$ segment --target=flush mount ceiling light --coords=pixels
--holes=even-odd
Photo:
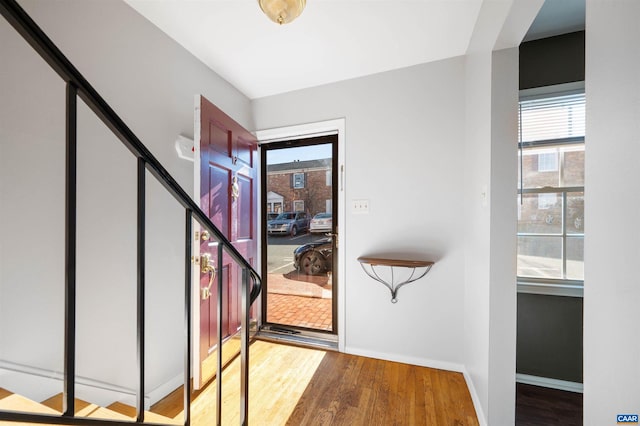
[[[306,0],[258,0],[262,11],[273,21],[281,25],[292,21],[298,17],[302,12],[306,4]]]

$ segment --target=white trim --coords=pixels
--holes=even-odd
[[[199,389],[205,384],[201,382],[200,347],[200,278],[199,263],[191,262],[192,268],[192,314],[191,371],[194,389]],[[200,123],[201,117],[201,101],[202,95],[194,95],[194,160],[193,177],[194,181],[193,190],[193,198],[200,207],[200,189],[201,147],[200,149],[201,129]],[[199,259],[200,255],[200,248],[199,239],[194,237],[192,247],[192,259]],[[193,220],[193,224],[192,231],[200,233],[201,229],[197,221]]]
[[[293,139],[297,137],[307,137],[338,134],[338,168],[339,184],[337,200],[338,218],[338,226],[341,228],[336,230],[338,234],[338,264],[336,277],[337,281],[338,325],[338,350],[344,353],[346,344],[346,327],[345,323],[346,315],[345,291],[346,275],[345,271],[346,261],[345,225],[346,215],[346,201],[343,171],[345,167],[346,155],[345,141],[346,137],[346,118],[337,119],[270,129],[259,130],[254,133],[261,144]],[[263,201],[259,200],[258,205],[260,209]]]
[[[483,411],[478,394],[471,376],[464,367],[463,375],[472,399],[476,414],[476,416],[480,426],[488,426],[488,424]]]
[[[148,392],[146,398],[148,398],[150,405],[152,405],[158,402],[167,396],[172,392],[178,388],[184,385],[184,373],[180,373],[166,382],[161,384],[152,390]]]
[[[43,400],[62,391],[63,372],[24,365],[8,361],[0,360],[0,374],[4,387],[13,392],[35,400]],[[136,400],[136,390],[81,376],[75,376],[76,394],[79,398],[89,400],[101,406],[107,406],[114,402],[119,401],[135,406]],[[145,395],[145,409],[149,409],[152,404],[149,395]]]
[[[580,298],[584,297],[584,286],[569,285],[565,285],[545,283],[544,284],[527,282],[517,282],[517,293],[547,295],[555,296],[578,297]]]
[[[583,393],[584,384],[582,383],[574,382],[550,378],[536,376],[516,373],[516,382],[519,383],[543,387],[578,393]]]

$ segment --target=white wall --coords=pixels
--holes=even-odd
[[[491,54],[487,52],[475,52],[466,56],[465,82],[466,94],[465,149],[465,198],[466,202],[465,217],[465,265],[464,344],[465,366],[477,397],[476,406],[483,410],[477,414],[486,420],[489,400],[489,347],[490,291],[489,287],[490,263],[490,212],[489,201],[490,194],[491,139]]]
[[[348,352],[460,370],[463,360],[464,260],[463,223],[465,206],[462,191],[464,168],[464,58],[447,60],[281,95],[254,100],[253,105],[256,128],[263,129],[312,122],[341,117],[346,117],[346,160],[345,183],[347,206],[346,222],[340,231],[346,236],[346,325],[345,345]],[[404,253],[436,261],[435,266],[425,278],[404,287],[399,291],[397,304],[391,304],[389,290],[365,275],[356,259],[360,256],[383,253]],[[352,199],[369,199],[370,215],[353,215],[348,205]]]
[[[64,85],[13,31],[4,20],[0,18],[0,94],[0,239],[2,243],[0,257],[0,359],[60,371],[62,364],[64,206]],[[246,127],[253,128],[249,100],[122,2],[63,0],[53,2],[41,0],[20,3],[190,194],[192,186],[192,164],[178,159],[172,145],[178,134],[193,136],[193,95],[202,93]],[[80,105],[79,143],[78,248],[78,375],[133,389],[135,382],[135,160],[84,107]],[[149,390],[182,372],[182,309],[184,212],[149,179],[147,208],[148,216],[148,353],[147,362]]]
[[[465,120],[465,268],[464,349],[467,379],[481,424],[498,425],[514,424],[515,417],[516,268],[515,261],[516,210],[518,63],[518,45],[543,2],[515,0],[511,5],[507,2],[484,2],[465,60],[466,115]]]
[[[515,278],[516,172],[518,68],[518,52],[516,48],[490,52],[475,52],[466,56],[466,103],[465,168],[465,279],[464,340],[465,366],[479,415],[486,424],[512,424],[515,417],[515,339],[516,297]]]
[[[637,265],[640,258],[640,232],[635,224],[640,210],[640,192],[635,188],[640,178],[640,56],[637,44],[640,39],[640,3],[635,1],[606,2],[599,0],[587,0],[586,17],[586,92],[587,110],[585,184],[585,214],[588,219],[585,238],[584,339],[584,425],[614,424],[616,414],[638,414],[640,410],[640,324],[640,290]]]
[[[489,305],[490,309],[489,352],[489,405],[488,416],[489,424],[502,425],[512,424],[515,418],[516,330],[516,254],[517,211],[516,206],[517,159],[518,97],[518,47],[492,52],[491,105],[491,146],[490,233],[491,243],[490,276],[490,292]]]

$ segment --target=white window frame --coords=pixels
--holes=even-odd
[[[292,204],[293,210],[295,212],[304,212],[305,205],[304,200],[294,200]],[[298,208],[298,206],[301,206],[301,208]]]
[[[583,297],[584,287],[584,280],[557,279],[522,277],[517,275],[517,292],[522,293],[551,295],[577,297]],[[519,91],[520,93],[520,100],[543,98],[548,98],[565,94],[584,92],[584,82],[571,83]],[[561,186],[550,188],[539,188],[521,190],[519,182],[518,187],[518,194],[536,193],[540,194],[549,192],[562,193],[563,197],[564,208],[566,211],[566,194],[569,192],[584,192],[584,186],[570,188]],[[562,158],[556,153],[556,160],[557,166],[555,170],[547,170],[558,172],[558,167],[562,167]],[[564,220],[563,231],[563,247],[566,247],[566,220]],[[573,144],[580,143],[584,144],[584,138],[575,138],[570,138]],[[563,265],[566,261],[566,252],[563,248]],[[538,171],[548,171],[540,169],[540,154],[538,160]],[[536,146],[529,142],[527,146]],[[559,146],[562,141],[557,141]],[[551,141],[545,141],[547,145]],[[518,233],[519,237],[524,234]],[[571,238],[576,237],[571,234]]]
[[[292,184],[294,189],[303,189],[305,186],[305,174],[302,172],[295,172],[297,173],[293,173],[293,182]]]

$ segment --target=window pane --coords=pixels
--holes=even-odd
[[[522,165],[523,167],[523,187],[527,188],[558,187],[560,183],[560,176],[558,164],[559,148],[529,148],[522,151],[523,157]]]
[[[523,194],[522,204],[520,204],[520,197],[518,197],[518,233],[525,233],[550,234],[562,234],[562,194],[558,193],[544,193],[540,194]]]
[[[567,279],[584,280],[584,237],[568,237],[567,240],[566,254],[567,260]]]
[[[544,152],[538,154],[538,172],[553,172],[558,171],[558,156],[557,152]]]
[[[567,234],[584,234],[584,192],[576,192],[574,193],[567,193],[567,225],[566,230]]]
[[[293,177],[294,181],[293,187],[297,189],[304,188],[304,173],[294,173]]]
[[[562,279],[562,237],[518,236],[518,243],[517,270],[517,276],[528,277],[549,278]]]
[[[562,148],[563,156],[563,186],[584,186],[584,145],[580,145],[578,146],[573,146]]]

